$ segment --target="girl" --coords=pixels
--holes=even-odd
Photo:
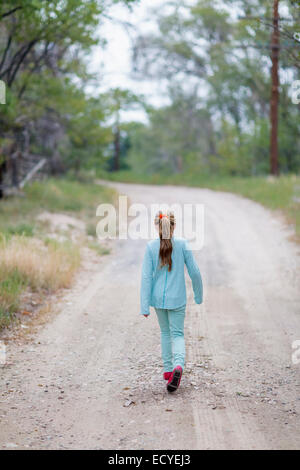
[[[161,332],[161,346],[164,369],[163,377],[167,381],[167,388],[168,392],[174,392],[179,386],[184,366],[185,355],[184,324],[186,301],[186,293],[184,273],[185,264],[192,282],[195,302],[201,305],[203,297],[202,281],[199,269],[185,239],[174,238],[175,220],[174,214],[169,211],[166,215],[160,211],[156,214],[154,223],[159,233],[159,238],[148,242],[142,268],[141,297],[141,314],[148,318],[150,305],[155,308]]]

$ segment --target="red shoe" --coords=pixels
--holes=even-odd
[[[169,380],[172,374],[172,372],[164,372],[163,375],[164,380]]]
[[[167,389],[169,392],[173,392],[177,390],[180,384],[181,379],[183,371],[181,366],[176,366],[173,371],[169,380],[167,384]]]

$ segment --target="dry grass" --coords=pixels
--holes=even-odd
[[[62,287],[69,287],[75,270],[79,264],[79,250],[69,243],[61,243],[51,240],[42,241],[34,238],[30,239],[23,237],[15,236],[0,246],[0,254],[1,264],[0,271],[3,277],[9,277],[13,273],[18,272],[20,277],[33,291],[40,289],[47,289],[52,291]]]
[[[0,201],[0,329],[9,325],[13,319],[18,318],[18,313],[24,309],[24,294],[40,293],[42,298],[46,298],[44,294],[53,293],[61,288],[67,288],[71,285],[73,276],[80,263],[80,248],[77,244],[86,244],[87,239],[74,236],[76,231],[72,227],[64,233],[52,229],[49,224],[40,221],[38,217],[42,212],[57,213],[61,215],[74,217],[83,223],[90,223],[89,231],[93,236],[95,245],[95,230],[98,220],[96,216],[96,209],[99,204],[105,202],[113,202],[116,197],[116,192],[109,188],[94,184],[90,179],[83,182],[68,178],[63,179],[52,179],[27,185],[24,189],[24,197],[8,197]],[[105,254],[105,250],[97,247],[97,253]],[[44,238],[49,236],[51,232],[51,239]]]
[[[80,252],[78,247],[69,242],[60,243],[53,240],[40,240],[33,238],[27,238],[23,236],[12,236],[14,237],[1,239],[0,248],[0,327],[7,325],[11,319],[12,314],[16,312],[18,308],[20,295],[24,289],[29,288],[33,291],[44,290],[52,292],[60,288],[65,288],[70,287],[74,274],[80,263]]]

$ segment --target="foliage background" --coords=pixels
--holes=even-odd
[[[244,176],[263,175],[269,172],[270,37],[271,33],[272,2],[264,0],[196,0],[192,2],[181,0],[166,2],[167,7],[152,13],[151,21],[157,26],[154,33],[133,34],[132,75],[137,84],[135,94],[123,87],[96,94],[90,91],[102,78],[89,72],[88,62],[93,48],[105,49],[105,38],[101,36],[101,24],[108,19],[111,7],[118,2],[132,9],[137,2],[133,0],[50,0],[3,0],[0,6],[0,77],[7,85],[7,104],[0,107],[0,180],[12,161],[29,159],[33,156],[47,156],[50,174],[60,174],[72,169],[77,175],[83,168],[97,172],[130,169],[136,174],[192,174]],[[300,10],[298,1],[280,0],[281,27],[279,137],[280,173],[298,173],[300,164],[300,128],[299,105],[291,103],[291,84],[299,78],[300,57],[299,52]],[[167,84],[168,105],[153,108],[139,93],[138,83],[145,79],[155,81],[164,80]],[[147,122],[123,122],[123,112],[139,107],[147,112]]]

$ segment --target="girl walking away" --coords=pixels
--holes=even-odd
[[[155,308],[161,332],[161,346],[164,371],[163,377],[167,382],[167,390],[172,393],[179,387],[184,367],[185,356],[184,323],[186,304],[186,291],[184,273],[185,264],[192,282],[195,302],[201,305],[203,298],[203,291],[201,275],[192,253],[188,246],[187,240],[173,237],[175,226],[175,218],[172,211],[164,214],[160,211],[156,214],[154,222],[159,234],[159,238],[148,242],[142,268],[141,297],[141,314],[148,318],[151,305]]]

